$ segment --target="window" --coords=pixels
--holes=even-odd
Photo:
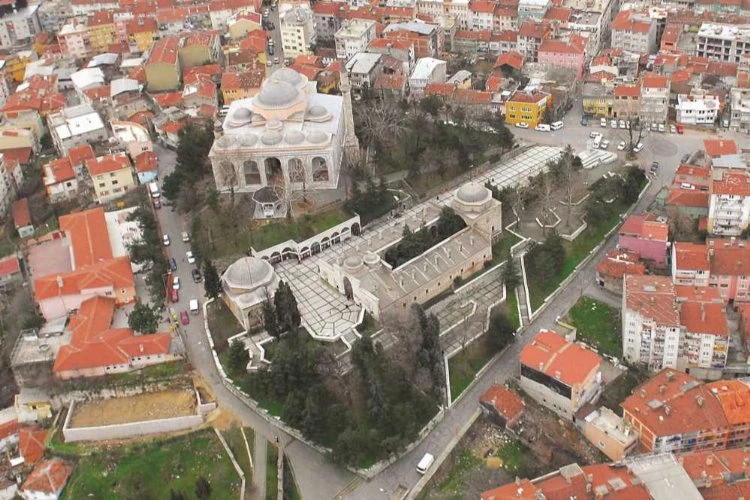
[[[106,183],[99,183],[98,187],[99,186],[101,188],[105,187],[106,185]]]
[[[252,160],[248,160],[243,163],[243,172],[246,185],[261,184],[261,175],[258,166],[257,162]]]

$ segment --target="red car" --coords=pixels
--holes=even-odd
[[[170,292],[170,298],[173,303],[177,303],[179,300],[179,291],[174,289],[171,289]]]
[[[183,325],[188,325],[190,322],[189,316],[187,312],[188,311],[181,311],[180,314],[180,320]]]

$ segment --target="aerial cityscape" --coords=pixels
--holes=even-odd
[[[0,0],[0,500],[114,499],[389,500],[750,499],[750,1],[705,0]]]

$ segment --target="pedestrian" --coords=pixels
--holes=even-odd
[[[275,435],[275,441],[278,445],[279,442],[279,438],[278,435]]]

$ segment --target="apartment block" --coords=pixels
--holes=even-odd
[[[638,54],[652,54],[656,52],[657,28],[657,23],[646,14],[633,11],[622,11],[615,17],[611,27],[611,47],[621,49]]]
[[[708,229],[709,233],[719,236],[740,236],[750,223],[750,173],[744,169],[728,169],[713,167],[709,187],[709,200]]]
[[[315,32],[313,22],[313,15],[311,11],[305,8],[299,7],[295,7],[284,14],[280,22],[281,38],[285,57],[297,57],[297,55],[311,54],[311,47],[315,42]]]
[[[750,25],[745,24],[739,25],[712,23],[703,23],[700,28],[696,36],[697,40],[695,52],[699,57],[704,57],[710,60],[735,63],[739,63],[743,54],[750,51]]]

